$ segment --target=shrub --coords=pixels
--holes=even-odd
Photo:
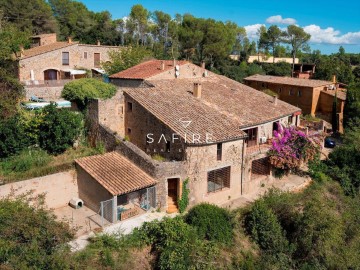
[[[47,165],[51,160],[51,156],[48,155],[45,151],[37,149],[30,149],[26,150],[23,150],[19,155],[13,156],[5,160],[1,163],[2,171],[3,169],[4,174],[7,174],[11,172],[24,172],[34,167],[39,167]]]
[[[67,269],[68,260],[66,259],[69,251],[66,243],[72,239],[73,233],[66,223],[58,222],[53,214],[44,208],[42,204],[34,204],[34,206],[30,206],[25,198],[17,198],[13,200],[7,199],[0,199],[0,269],[3,265],[7,269]]]
[[[44,115],[43,120],[39,127],[40,134],[39,135],[39,139],[40,147],[52,154],[59,154],[64,152],[68,148],[72,146],[74,142],[79,136],[81,132],[82,128],[82,115],[71,112],[65,109],[57,109],[56,105],[52,104],[45,107],[43,110]]]
[[[263,250],[275,253],[282,253],[288,251],[289,245],[284,232],[275,214],[272,210],[267,207],[263,200],[259,200],[255,202],[246,218],[246,228],[251,236],[255,241]]]
[[[174,219],[166,218],[161,221],[156,221],[144,224],[140,230],[143,235],[145,243],[151,244],[158,253],[157,265],[159,269],[189,269],[191,265],[191,256],[192,251],[196,246],[196,233],[194,229],[183,221],[182,217],[175,217]]]
[[[66,84],[62,92],[62,97],[70,101],[76,102],[80,109],[83,109],[86,105],[89,99],[99,98],[102,99],[107,99],[113,97],[116,93],[116,88],[113,84],[105,83],[99,80],[91,78],[84,78],[82,79],[74,80]]]
[[[294,169],[298,169],[302,162],[307,162],[314,159],[318,155],[319,151],[320,139],[314,136],[310,137],[293,127],[285,128],[279,124],[278,127],[279,131],[274,131],[274,138],[272,141],[272,146],[268,154],[271,165],[276,168],[288,172]]]
[[[0,122],[0,158],[5,158],[12,155],[19,153],[20,151],[34,143],[34,142],[30,137],[26,135],[26,130],[24,125],[19,124],[21,120],[20,114],[10,118],[4,121]]]
[[[189,178],[186,178],[182,184],[182,192],[181,197],[182,198],[178,199],[179,212],[183,214],[188,206],[189,202],[189,194],[190,190],[188,188]]]
[[[198,234],[200,238],[223,243],[231,243],[233,236],[233,229],[231,217],[227,210],[211,204],[204,203],[197,205],[190,209],[185,219],[187,223],[193,226],[197,229]]]

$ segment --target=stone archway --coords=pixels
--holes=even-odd
[[[58,70],[54,69],[46,69],[48,70],[44,70],[44,80],[58,80]]]

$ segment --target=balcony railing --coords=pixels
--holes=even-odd
[[[246,155],[250,155],[261,154],[265,153],[269,151],[272,145],[271,140],[266,141],[268,142],[262,144],[258,144],[254,146],[247,147],[246,150]]]
[[[38,87],[56,87],[63,86],[67,83],[73,80],[70,79],[62,79],[58,80],[33,80],[23,81],[24,86],[29,88]]]

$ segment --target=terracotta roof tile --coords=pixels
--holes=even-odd
[[[236,122],[237,126],[242,128],[259,125],[263,123],[270,122],[295,113],[302,110],[281,100],[277,100],[277,104],[275,106],[273,97],[230,79],[224,76],[216,75],[201,79],[202,87],[202,97],[198,99],[192,96],[194,82],[199,82],[195,79],[154,80],[148,80],[154,86],[170,93],[179,92],[186,95],[191,100],[195,100],[209,107],[213,112],[213,114],[217,114],[225,119],[230,119]],[[165,98],[160,99],[154,102],[157,104],[163,102]],[[171,101],[176,98],[168,97]],[[191,109],[191,105],[188,107]],[[176,104],[175,99],[174,104]]]
[[[275,76],[263,75],[256,74],[248,77],[243,80],[248,81],[254,81],[270,83],[299,86],[306,87],[317,87],[329,85],[333,84],[332,82],[328,81],[319,80],[307,79],[296,78],[286,77]]]
[[[174,69],[173,62],[172,60],[150,60],[120,72],[112,75],[108,77],[117,79],[146,79],[153,76],[169,70]],[[176,64],[181,66],[189,62],[185,61],[177,61]],[[165,65],[164,70],[160,69],[163,61]]]
[[[241,131],[237,122],[221,114],[189,93],[184,91],[177,91],[174,89],[163,89],[156,87],[150,88],[128,88],[124,89],[124,93],[137,101],[142,106],[177,134],[189,144],[207,144],[207,139],[213,143],[238,139],[246,137],[245,132]],[[194,136],[199,136],[199,141],[192,141]],[[184,121],[191,121],[190,125],[184,126]]]
[[[23,59],[31,57],[45,53],[56,50],[71,46],[79,44],[75,42],[71,43],[65,42],[54,42],[56,43],[47,44],[49,45],[38,46],[30,49],[24,50],[23,54],[24,55],[20,58]]]
[[[116,152],[111,152],[101,155],[86,157],[75,160],[76,164],[83,168],[90,175],[101,185],[114,196],[123,194],[138,190],[155,185],[158,182],[155,180],[127,159]]]

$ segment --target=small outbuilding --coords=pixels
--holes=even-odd
[[[105,219],[111,222],[122,220],[138,215],[156,207],[156,187],[157,181],[150,176],[130,161],[117,152],[110,152],[105,154],[86,157],[75,160],[77,171],[77,179],[79,192],[79,196],[84,202],[86,206],[99,214]]]

